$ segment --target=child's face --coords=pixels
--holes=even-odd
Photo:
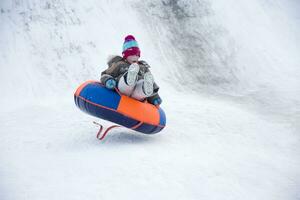
[[[139,56],[135,55],[131,55],[133,56],[129,56],[128,55],[127,60],[130,64],[138,62]]]

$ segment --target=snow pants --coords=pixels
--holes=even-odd
[[[126,84],[124,75],[119,79],[118,84],[118,90],[123,94],[127,96],[131,97],[140,101],[142,101],[146,98],[150,96],[152,95],[147,96],[144,92],[143,89],[143,85],[144,81],[143,79],[136,81],[136,83],[134,85],[130,86]]]

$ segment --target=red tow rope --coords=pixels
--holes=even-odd
[[[120,127],[122,126],[117,125],[113,125],[107,128],[106,129],[102,135],[101,137],[101,133],[103,130],[103,125],[102,125],[97,122],[94,121],[92,122],[100,127],[98,132],[96,136],[97,139],[102,140],[104,139],[107,134],[111,129]]]

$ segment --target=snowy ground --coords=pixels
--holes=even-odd
[[[149,136],[122,129],[112,131],[102,143],[95,139],[97,128],[91,123],[94,118],[85,116],[75,108],[71,102],[57,106],[43,104],[25,107],[21,109],[0,115],[2,127],[1,140],[1,180],[2,186],[1,199],[136,199],[279,199],[299,199],[299,143],[298,136],[291,128],[288,122],[279,122],[237,105],[212,98],[196,96],[189,96],[191,101],[187,102],[183,99],[166,98],[170,102],[164,106],[168,116],[168,127],[158,135]]]
[[[167,199],[258,200],[300,200],[300,189],[299,90],[298,69],[295,44],[299,44],[298,37],[285,39],[280,45],[288,48],[286,53],[279,49],[273,50],[273,42],[283,35],[293,36],[299,30],[294,27],[274,35],[267,32],[274,29],[265,26],[252,30],[253,26],[267,21],[262,10],[274,6],[270,15],[279,17],[283,14],[276,9],[290,8],[293,16],[280,19],[293,25],[299,21],[298,15],[292,10],[298,6],[294,1],[287,5],[277,0],[274,4],[264,0],[261,7],[253,1],[238,3],[235,7],[227,8],[223,1],[212,1],[211,9],[219,12],[215,19],[199,18],[203,26],[207,28],[207,23],[216,23],[230,28],[241,51],[235,59],[222,64],[213,56],[214,48],[208,49],[203,58],[212,67],[210,71],[199,69],[199,77],[208,78],[206,83],[199,81],[196,88],[188,83],[183,86],[178,85],[179,72],[184,69],[183,63],[193,56],[176,50],[177,45],[172,46],[166,35],[179,28],[166,25],[154,17],[147,21],[139,21],[141,9],[151,1],[119,1],[88,1],[84,4],[65,1],[5,1],[1,2],[0,33],[0,80],[2,93],[0,119],[0,200],[79,199]],[[162,106],[167,116],[167,127],[160,133],[149,136],[125,129],[114,129],[102,143],[94,137],[98,129],[92,122],[95,118],[87,115],[75,107],[72,95],[78,85],[88,79],[97,79],[101,70],[105,68],[105,60],[108,53],[119,53],[124,35],[130,31],[138,37],[144,58],[153,66],[152,70],[161,88],[161,95],[164,101]],[[148,13],[144,13],[146,18],[151,14],[159,15],[169,12],[153,5]],[[255,46],[251,40],[244,40],[249,32],[260,37],[260,45]],[[217,44],[227,56],[231,53],[228,42]],[[240,29],[234,16],[239,16],[240,23],[247,22],[250,28]],[[169,4],[173,9],[183,8],[190,9],[184,6],[188,1],[179,1],[178,5]],[[177,56],[174,64],[168,58],[172,51]],[[243,14],[248,12],[257,17],[243,19]],[[230,78],[237,77],[237,82],[221,83]],[[210,82],[222,75],[219,84],[215,85]],[[235,64],[235,68],[228,70],[226,63]],[[124,22],[124,15],[131,20]],[[187,23],[199,23],[193,19]],[[179,43],[184,51],[185,43]],[[209,39],[220,39],[213,35]],[[205,33],[200,32],[200,40]],[[225,12],[232,9],[237,12]],[[215,46],[209,40],[209,46]],[[276,59],[279,54],[284,56]],[[211,1],[196,1],[206,3]]]

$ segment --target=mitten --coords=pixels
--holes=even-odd
[[[105,87],[109,89],[114,89],[116,86],[116,80],[115,80],[111,78],[112,79],[108,79],[105,83]]]
[[[162,103],[162,99],[160,97],[156,97],[158,98],[153,99],[153,105],[157,106],[161,104]]]

